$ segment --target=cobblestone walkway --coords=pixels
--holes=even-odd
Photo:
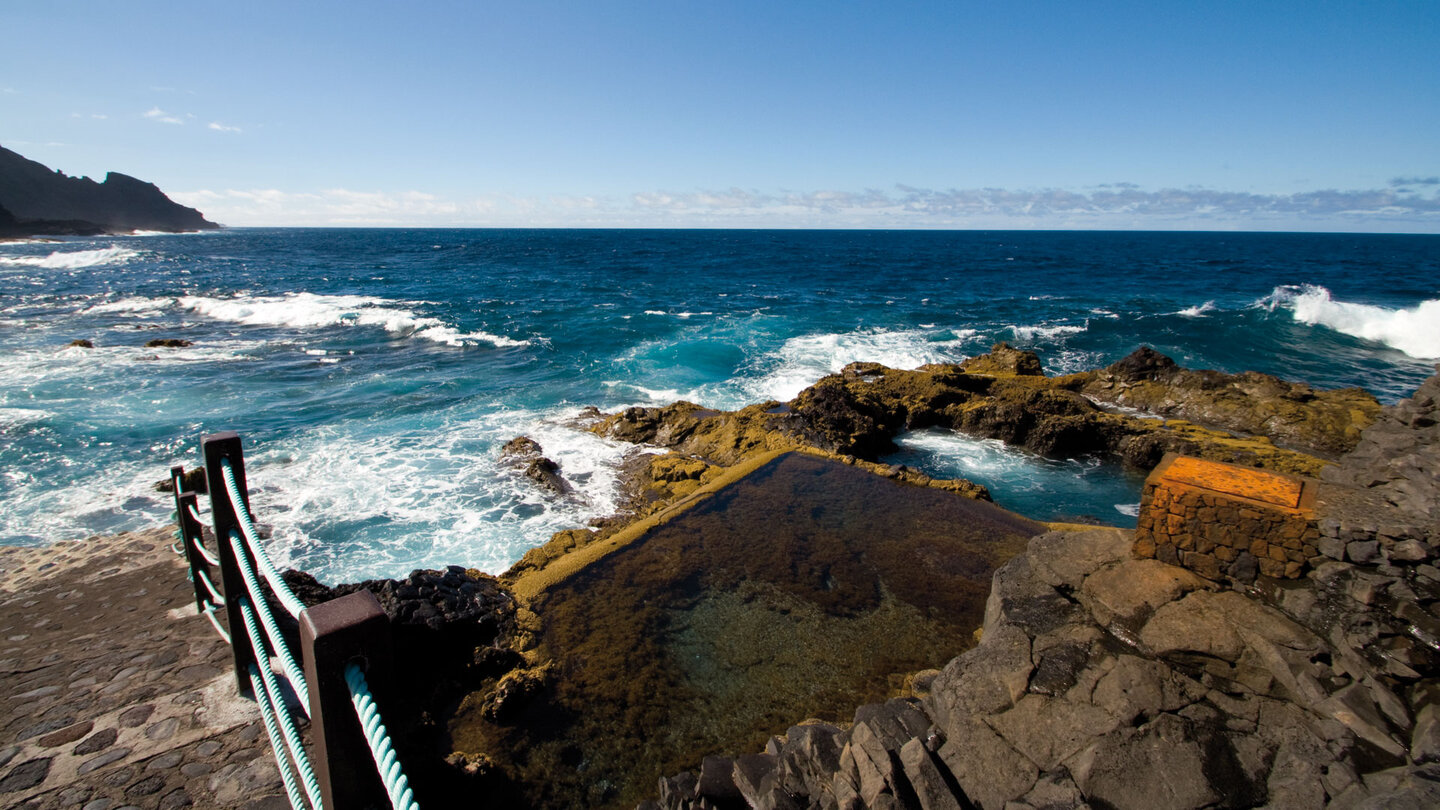
[[[228,648],[196,609],[182,560],[170,551],[168,530],[154,530],[40,548],[0,548],[0,807],[118,810],[125,808],[288,808],[255,704],[238,696]]]

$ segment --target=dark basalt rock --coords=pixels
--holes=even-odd
[[[1332,460],[1355,447],[1361,432],[1380,414],[1380,405],[1373,395],[1358,388],[1324,391],[1252,371],[1233,375],[1215,371],[1185,369],[1149,347],[1143,347],[1103,370],[1069,377],[1065,384],[1093,399],[1242,434],[1266,436],[1277,444]]]
[[[1172,378],[1181,369],[1175,361],[1147,346],[1143,346],[1104,369],[1107,374],[1119,381],[1130,383],[1145,381],[1165,382]]]
[[[950,808],[1098,807],[1191,810],[1207,807],[1428,807],[1440,800],[1440,570],[1432,565],[1440,537],[1433,515],[1435,470],[1440,463],[1439,376],[1427,381],[1412,398],[1385,410],[1354,452],[1340,460],[1318,502],[1324,555],[1304,580],[1284,582],[1250,574],[1229,587],[1155,560],[1134,559],[1131,533],[1114,530],[1055,532],[1039,536],[994,575],[979,646],[953,659],[929,681],[922,699],[863,706],[848,729],[795,727],[765,748],[769,757],[737,758],[732,778],[747,791],[750,806]],[[1122,371],[1132,379],[1185,378],[1208,385],[1220,377],[1196,377],[1151,353],[1135,357]],[[675,790],[678,779],[661,779],[659,807],[704,808],[709,796]],[[1208,389],[1222,390],[1242,375]]]
[[[91,349],[95,348],[94,343],[87,339],[76,339],[67,344],[69,347],[73,347]]]
[[[571,493],[574,488],[561,476],[559,464],[544,456],[541,445],[529,437],[521,436],[508,442],[503,446],[500,457],[503,464],[521,469],[524,476],[537,484],[540,488],[553,495],[559,496]]]
[[[201,494],[207,494],[208,488],[205,467],[198,467],[187,470],[182,477],[182,488],[186,491]],[[173,481],[168,478],[154,484],[153,489],[158,492],[169,493],[174,493]]]
[[[193,342],[188,340],[173,338],[163,338],[148,340],[144,345],[145,348],[184,348],[192,346]]]

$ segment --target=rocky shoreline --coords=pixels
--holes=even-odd
[[[1413,397],[1380,413],[1352,451],[1324,471],[1329,502],[1319,504],[1323,542],[1306,579],[1290,583],[1266,577],[1208,579],[1156,559],[1137,559],[1129,532],[1053,532],[1033,539],[1026,551],[995,573],[980,645],[917,681],[916,696],[862,706],[848,728],[822,723],[796,725],[754,754],[706,757],[697,770],[661,780],[658,798],[640,807],[834,807],[979,808],[1430,807],[1440,803],[1440,634],[1440,570],[1433,565],[1440,487],[1432,471],[1440,467],[1440,382],[1440,375],[1427,381]]]
[[[855,363],[790,400],[719,413],[688,403],[576,417],[587,430],[636,443],[623,513],[552,537],[499,578],[460,568],[329,588],[298,571],[285,576],[307,604],[361,589],[375,591],[393,623],[397,655],[427,666],[403,668],[387,720],[422,803],[454,807],[484,801],[536,807],[992,808],[1423,807],[1440,803],[1440,482],[1440,374],[1409,399],[1384,409],[1363,390],[1323,391],[1261,375],[1190,371],[1145,348],[1103,370],[1050,379],[1034,356],[1003,345],[962,365],[900,370]],[[940,426],[1058,456],[1101,453],[1148,471],[1169,453],[1308,478],[1294,545],[1246,546],[1222,560],[1219,526],[1285,507],[1201,499],[1165,513],[1173,554],[1142,542],[1157,522],[1142,512],[1142,531],[1035,523],[993,509],[985,488],[878,462],[900,431]],[[888,505],[890,526],[921,509],[905,492],[972,504],[934,533],[892,541],[884,562],[861,536],[815,557],[810,538]],[[524,437],[507,445],[500,462],[556,498],[570,497],[563,470]],[[933,545],[964,526],[984,537],[1003,525],[1012,533],[987,560]],[[926,598],[958,587],[906,578],[970,576],[977,602],[955,602],[947,619]],[[833,679],[884,643],[887,659],[852,687]],[[822,508],[817,494],[869,482],[887,486],[847,505],[848,489]],[[925,665],[914,653],[939,641],[946,651]],[[769,536],[787,509],[790,540]],[[858,529],[872,538],[891,532],[883,522]],[[821,703],[796,709],[822,683]],[[750,727],[705,718],[749,716]]]
[[[984,488],[877,462],[900,431],[940,426],[1058,456],[1104,454],[1149,470],[1167,453],[1325,479],[1304,578],[1286,583],[1259,569],[1200,574],[1161,560],[1136,558],[1132,532],[1065,526],[1039,536],[994,574],[979,645],[931,671],[910,672],[885,702],[792,727],[754,753],[693,750],[693,770],[663,778],[643,807],[1028,807],[1383,806],[1403,795],[1427,803],[1440,749],[1433,699],[1437,664],[1434,486],[1436,378],[1405,402],[1386,409],[1361,390],[1323,391],[1261,375],[1189,371],[1145,348],[1101,371],[1045,378],[1034,355],[1001,346],[960,366],[926,366],[911,372],[855,363],[792,399],[721,413],[688,403],[577,417],[587,429],[650,449],[632,458],[623,514],[558,534],[492,583],[510,599],[471,662],[456,662],[427,694],[460,710],[432,720],[426,745],[452,740],[448,784],[461,793],[481,791],[537,806],[614,807],[628,793],[597,774],[582,793],[555,793],[506,761],[539,744],[525,729],[541,720],[575,666],[553,643],[556,598],[643,538],[769,460],[798,450],[900,483],[989,500]],[[507,447],[502,461],[555,497],[566,497],[564,472],[523,436]],[[475,721],[488,732],[464,732]]]

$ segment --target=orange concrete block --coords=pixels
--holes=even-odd
[[[1218,492],[1259,501],[1293,509],[1300,506],[1302,482],[1292,477],[1268,471],[1237,466],[1187,457],[1175,458],[1163,474],[1162,478]]]

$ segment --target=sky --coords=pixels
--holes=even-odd
[[[230,226],[1064,228],[1440,232],[1440,1],[1138,2],[803,2],[593,2],[379,2],[80,2],[49,0],[0,5],[0,144],[70,175],[95,177],[114,170],[154,182],[174,199]]]

